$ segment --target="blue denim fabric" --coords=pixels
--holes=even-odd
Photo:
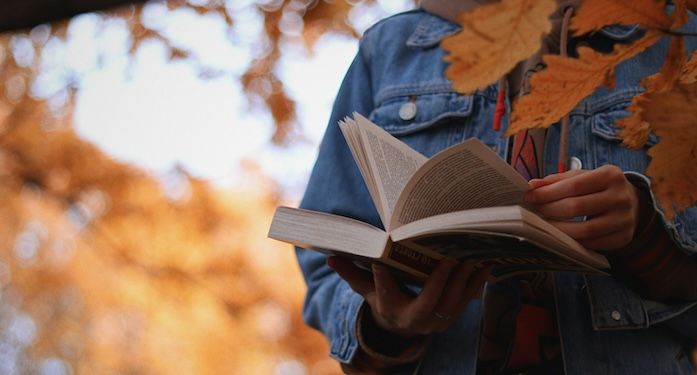
[[[471,137],[477,137],[503,157],[507,157],[507,141],[491,128],[497,88],[492,86],[470,95],[457,95],[444,75],[444,52],[438,46],[442,38],[458,31],[459,26],[419,10],[413,10],[383,20],[367,31],[361,41],[359,51],[342,84],[301,207],[353,217],[380,227],[380,220],[356,165],[337,126],[339,120],[357,111],[426,156]],[[555,294],[566,373],[571,374],[605,373],[612,374],[690,374],[693,370],[684,351],[697,341],[697,306],[693,304],[671,305],[645,300],[614,278],[560,273],[555,275]],[[614,120],[624,116],[632,97],[642,90],[637,80],[658,71],[667,50],[668,40],[663,41],[616,69],[617,83],[613,91],[602,87],[572,110],[569,155],[580,159],[585,170],[612,163],[649,183],[643,174],[649,160],[644,150],[631,150],[621,146]],[[326,265],[324,255],[297,248],[297,257],[308,286],[304,315],[306,322],[324,333],[329,340],[331,356],[342,362],[349,363],[357,349],[356,316],[363,300]],[[473,301],[448,331],[434,336],[419,369],[424,374],[470,374],[475,372],[482,301]],[[697,254],[697,208],[690,208],[665,225],[675,242],[690,254]],[[636,27],[615,26],[601,31],[606,39],[620,41],[636,39],[643,33]],[[551,127],[547,144],[546,171],[555,172],[559,137],[558,127]],[[399,117],[399,108],[409,100],[416,100],[417,114],[407,122]],[[697,30],[697,17],[692,15],[686,29]],[[688,48],[694,51],[697,47],[694,38],[688,40]],[[658,141],[652,134],[646,147]]]

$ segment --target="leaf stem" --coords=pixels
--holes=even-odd
[[[693,32],[684,32],[672,30],[663,30],[665,29],[659,30],[659,31],[665,34],[673,36],[692,37],[697,37],[697,33]]]

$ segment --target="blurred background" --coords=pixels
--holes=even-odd
[[[300,314],[305,287],[290,247],[265,238],[273,209],[280,204],[296,205],[305,186],[339,83],[357,48],[357,37],[376,20],[414,6],[412,0],[256,0],[87,1],[2,0],[0,16],[0,374],[331,374],[339,372],[321,335],[304,326]]]

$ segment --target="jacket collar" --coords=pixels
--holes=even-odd
[[[433,15],[427,14],[419,23],[413,33],[407,40],[406,45],[410,47],[425,48],[429,48],[434,47],[439,44],[441,40],[447,36],[454,34],[460,31],[460,26],[455,23]]]

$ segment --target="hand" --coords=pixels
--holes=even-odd
[[[359,268],[348,259],[337,257],[330,257],[327,264],[347,281],[353,290],[362,295],[370,308],[373,320],[380,328],[407,338],[445,330],[462,311],[470,300],[480,296],[491,267],[477,270],[474,263],[466,262],[459,265],[452,259],[446,258],[440,261],[436,268],[428,278],[419,294],[415,296],[402,287],[386,266],[374,264],[371,273]]]
[[[532,204],[538,213],[547,218],[550,223],[578,241],[587,248],[598,250],[610,250],[623,248],[632,241],[638,226],[640,209],[645,198],[643,193],[627,180],[621,169],[612,165],[606,165],[594,170],[576,170],[548,176],[543,179],[534,179],[529,182],[532,189],[524,197],[525,202]],[[586,216],[586,221],[571,221],[574,217]]]

